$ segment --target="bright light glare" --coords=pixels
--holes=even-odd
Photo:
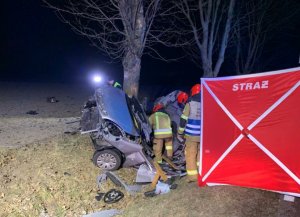
[[[102,81],[102,77],[98,75],[95,75],[93,78],[94,82],[98,83]]]

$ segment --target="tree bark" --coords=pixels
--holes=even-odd
[[[124,76],[124,80],[123,89],[129,96],[133,96],[137,97],[139,89],[140,70],[141,68],[141,58],[137,55],[129,51],[128,51],[124,57],[123,60],[122,65],[123,63]]]
[[[105,53],[114,60],[118,60],[122,61],[124,76],[123,86],[125,91],[131,96],[137,96],[139,88],[139,83],[141,64],[141,59],[145,49],[152,51],[157,53],[156,48],[152,46],[156,43],[164,43],[168,44],[172,39],[166,36],[170,28],[163,28],[160,23],[165,23],[164,18],[157,11],[169,13],[169,8],[164,8],[160,10],[160,4],[162,0],[97,0],[84,0],[80,1],[70,0],[66,0],[60,3],[54,0],[42,0],[50,8],[54,9],[62,21],[70,26],[77,33],[88,38],[93,45]],[[161,17],[155,28],[152,27],[153,23],[157,16]]]
[[[222,63],[223,65],[225,53],[227,46],[228,42],[229,34],[231,30],[231,26],[233,15],[234,8],[236,0],[230,0],[229,6],[228,10],[226,23],[222,38],[221,45],[219,52],[218,59],[215,65],[213,72],[214,77],[217,77],[219,73]]]

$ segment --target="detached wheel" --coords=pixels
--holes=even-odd
[[[94,153],[93,160],[94,164],[98,167],[104,170],[113,171],[119,169],[120,166],[122,161],[121,160],[121,155],[116,151],[112,149],[106,149],[108,150],[97,151]]]

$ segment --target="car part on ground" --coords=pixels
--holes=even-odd
[[[135,182],[138,183],[148,183],[152,182],[153,179],[155,175],[155,171],[154,170],[150,170],[148,166],[146,164],[142,164],[141,166],[140,164],[138,171],[137,169],[137,173]]]
[[[96,180],[98,188],[101,188],[102,184],[107,181],[107,177],[106,173],[103,173],[97,176],[97,180]]]
[[[109,209],[111,210],[107,210],[97,211],[97,212],[81,216],[84,217],[113,217],[113,216],[122,214],[122,211],[115,209]]]
[[[114,189],[112,189],[108,191],[104,196],[104,198],[103,198],[105,203],[110,204],[115,203],[121,200],[124,196],[124,195],[121,191]]]
[[[25,113],[31,115],[35,115],[40,114],[38,112],[34,110],[31,110],[29,111]]]
[[[142,186],[140,185],[128,185],[120,178],[114,173],[110,171],[111,172],[106,172],[107,177],[109,177],[111,181],[115,184],[120,187],[122,187],[131,195],[135,194],[136,193],[141,191]]]
[[[98,201],[100,201],[103,197],[105,194],[105,193],[98,192],[97,194],[99,195],[95,196],[95,199]]]
[[[168,182],[169,180],[168,178],[168,181],[164,182],[158,181],[155,187],[155,189],[145,192],[144,193],[145,196],[148,197],[152,197],[156,196],[160,194],[166,194],[170,192],[170,190],[173,190],[177,188],[177,184],[173,183],[174,184],[169,184]]]
[[[107,176],[117,187],[123,187],[130,195],[134,195],[136,193],[141,191],[142,186],[140,185],[128,185],[118,176],[113,172],[112,171],[108,171],[102,174],[97,177],[97,184],[100,189],[101,185],[102,184],[107,180]]]
[[[47,97],[46,100],[48,103],[56,103],[60,101],[58,100],[57,100],[55,96],[51,96],[53,97]]]

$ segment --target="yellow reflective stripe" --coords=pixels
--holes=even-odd
[[[182,119],[187,120],[189,118],[183,114],[181,116]]]
[[[196,170],[187,170],[187,174],[190,175],[197,175],[198,173],[198,171]]]
[[[159,116],[158,118],[159,115],[156,111],[155,116],[155,118],[156,122],[155,120],[156,127],[155,125],[156,129],[159,129]]]
[[[162,112],[156,112],[155,114],[159,116],[166,116],[168,115]]]
[[[157,163],[162,163],[162,160],[157,160]]]
[[[158,132],[172,132],[171,128],[167,128],[163,129],[156,129],[153,131]]]
[[[154,132],[154,135],[168,135],[172,134],[172,131],[168,131],[170,132]]]
[[[170,128],[160,129],[159,122],[159,116],[164,116],[168,118],[169,124],[170,126],[170,119],[167,114],[161,112],[157,112],[154,114],[155,118],[155,126],[154,135],[165,135],[172,134],[172,129]]]
[[[173,147],[171,146],[166,146],[166,150],[173,150]]]
[[[117,82],[115,82],[113,86],[114,87],[120,87],[121,89],[121,84]]]
[[[184,128],[180,127],[179,126],[178,130],[181,134],[182,133],[184,132]]]

